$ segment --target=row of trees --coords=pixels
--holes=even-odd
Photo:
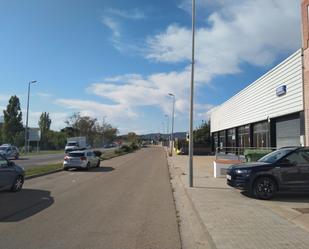
[[[75,113],[65,121],[67,126],[60,131],[55,131],[51,130],[52,121],[48,112],[43,112],[40,116],[38,123],[41,133],[41,138],[40,145],[41,149],[59,149],[64,148],[68,137],[79,136],[86,136],[89,144],[96,147],[102,146],[105,143],[110,143],[116,139],[118,130],[110,124],[106,122],[99,123],[97,119],[87,116],[83,116],[79,113]],[[25,131],[22,121],[23,117],[19,99],[17,96],[12,96],[5,110],[3,111],[4,115],[4,121],[0,128],[0,144],[5,143],[10,143],[20,147],[24,145]]]

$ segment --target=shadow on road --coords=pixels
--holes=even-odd
[[[16,193],[8,192],[4,191],[0,192],[0,222],[16,222],[25,219],[34,215],[42,211],[50,206],[54,203],[54,198],[50,196],[50,191],[31,189],[24,189],[21,191]]]
[[[309,203],[309,193],[307,192],[296,192],[298,193],[292,192],[281,192],[283,193],[279,193],[270,201],[285,202],[292,202],[305,203]]]
[[[267,201],[270,202],[281,202],[294,203],[292,202],[299,203],[309,203],[309,193],[307,192],[279,192],[271,199]],[[256,199],[248,194],[247,192],[243,191],[241,191],[241,194],[249,198],[253,198]]]

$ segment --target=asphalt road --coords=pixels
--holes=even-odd
[[[65,155],[64,153],[62,154],[52,154],[40,155],[30,156],[24,155],[26,156],[22,156],[17,160],[13,160],[17,165],[21,166],[26,169],[31,168],[41,167],[42,166],[52,164],[62,163]],[[109,148],[107,149],[97,149],[100,150],[104,153],[104,151],[113,150],[116,148]]]
[[[0,192],[0,248],[9,249],[56,249],[60,248],[71,249],[181,249],[175,210],[164,149],[158,148],[146,148],[130,154],[102,162],[103,166],[88,171],[74,171],[62,172],[25,181],[24,189],[18,193]]]
[[[45,165],[52,164],[56,164],[62,162],[63,162],[64,157],[64,153],[62,154],[51,154],[45,155],[27,156],[23,156],[21,157],[17,160],[13,160],[16,164],[25,168],[25,169],[30,168],[34,168],[39,167]]]

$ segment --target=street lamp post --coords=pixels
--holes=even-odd
[[[29,106],[30,90],[30,85],[35,83],[38,81],[30,81],[28,84],[28,90],[27,105],[26,123],[25,134],[25,152],[27,153],[29,152],[28,139],[28,124],[29,110]]]
[[[174,139],[174,118],[175,114],[174,116],[175,102],[175,95],[171,93],[169,93],[169,96],[173,97],[173,101],[172,114],[172,124],[171,139],[171,153],[170,151],[171,156],[173,155]]]
[[[166,131],[169,138],[169,117],[166,113],[165,116],[167,120],[167,124]]]
[[[194,101],[194,74],[195,54],[195,0],[192,0],[192,51],[191,72],[191,77],[190,98],[190,112],[189,133],[189,186],[193,188],[193,115],[194,107],[193,109]]]

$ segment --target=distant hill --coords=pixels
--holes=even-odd
[[[144,140],[155,140],[160,138],[167,139],[170,137],[170,134],[155,133],[151,133],[149,134],[139,135],[140,138]],[[186,134],[188,133],[184,132],[175,132],[174,134],[174,138],[182,139],[186,139]]]

